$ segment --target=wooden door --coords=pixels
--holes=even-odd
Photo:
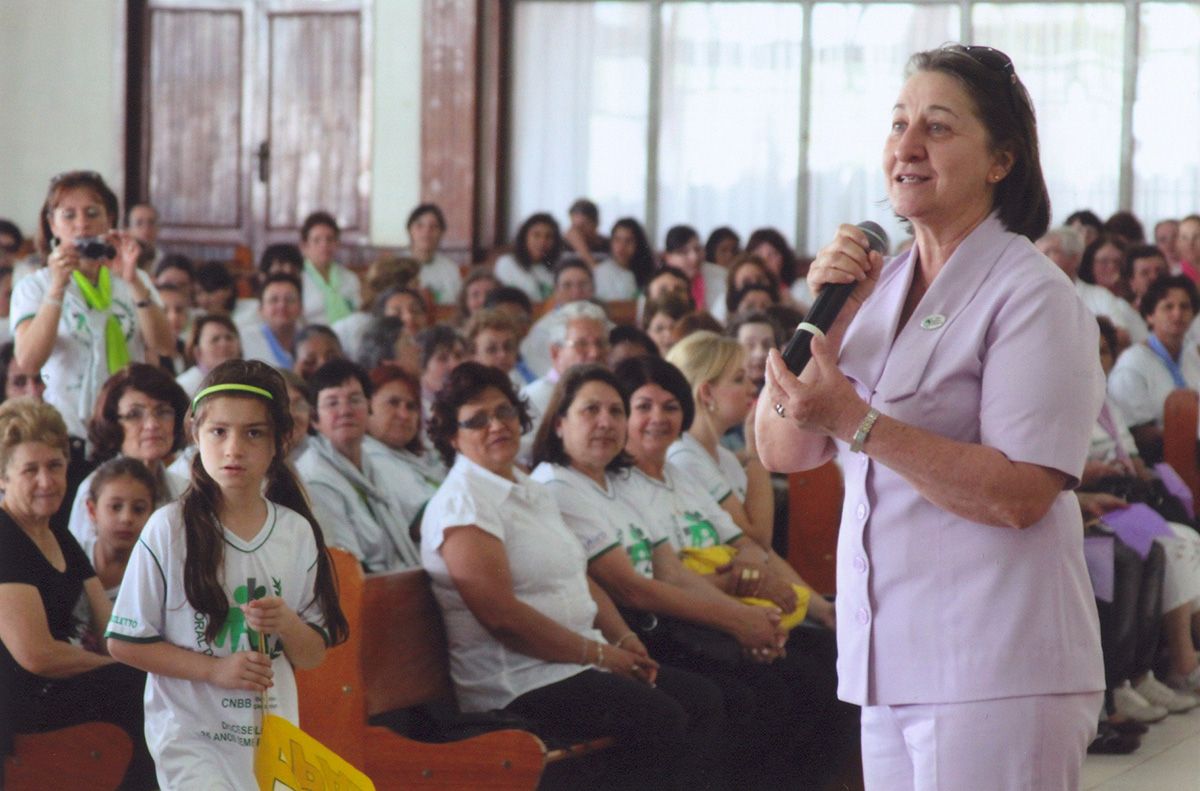
[[[365,243],[369,229],[370,73],[369,0],[152,0],[146,4],[142,49],[144,69],[140,124],[138,198],[153,203],[159,210],[162,245],[201,257],[227,257],[229,248],[242,245],[256,253],[271,242],[296,240],[305,215],[320,208],[332,212],[343,227],[345,243]]]

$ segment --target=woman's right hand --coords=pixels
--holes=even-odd
[[[227,689],[237,689],[258,692],[264,691],[273,685],[273,670],[270,658],[258,651],[241,651],[222,658],[216,659],[209,680],[212,685]]]
[[[58,244],[48,257],[48,267],[51,273],[51,296],[60,298],[71,277],[71,273],[79,269],[80,265],[80,258],[79,253],[73,243]]]
[[[659,667],[658,663],[647,655],[643,656],[633,652],[625,650],[614,645],[603,644],[603,661],[595,663],[597,667],[647,684],[652,686]]]
[[[878,280],[883,264],[883,258],[881,254],[870,249],[868,238],[863,230],[854,225],[842,224],[831,242],[820,250],[810,267],[806,279],[810,290],[815,296],[827,284],[858,283],[849,300],[854,306],[848,305],[839,313],[839,317],[852,318],[862,304],[873,291]]]

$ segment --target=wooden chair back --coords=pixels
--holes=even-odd
[[[1195,503],[1200,504],[1200,471],[1197,454],[1198,434],[1198,414],[1200,410],[1200,394],[1191,389],[1177,389],[1168,395],[1164,404],[1163,451],[1164,460],[1172,466],[1192,491]]]
[[[841,472],[833,459],[815,469],[791,474],[788,479],[788,549],[787,560],[818,593],[828,595],[836,592],[836,552],[844,489]]]

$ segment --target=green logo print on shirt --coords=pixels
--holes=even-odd
[[[721,543],[715,529],[711,523],[703,518],[703,514],[698,512],[686,511],[683,515],[687,522],[685,529],[688,542],[687,546],[693,548],[702,548],[716,546]]]
[[[230,652],[235,652],[239,650],[258,650],[258,633],[246,625],[245,614],[239,607],[233,606],[229,610],[224,623],[218,633],[214,642],[217,647],[225,647],[227,639]],[[265,586],[256,585],[257,579],[252,577],[247,579],[246,584],[236,588],[234,592],[234,600],[237,605],[244,605],[251,601],[263,598],[268,594]],[[268,651],[273,659],[282,651],[282,643],[277,639]],[[281,581],[277,578],[272,578],[273,593],[278,597],[282,592]],[[248,638],[248,643],[242,644],[243,635]]]
[[[627,547],[627,552],[630,558],[631,563],[639,574],[648,577],[653,577],[652,551],[649,540],[641,529],[630,523],[629,532],[631,540]]]

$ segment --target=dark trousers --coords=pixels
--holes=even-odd
[[[1106,677],[1106,686],[1110,690],[1126,680],[1152,669],[1160,637],[1162,616],[1162,588],[1165,554],[1161,546],[1155,542],[1144,560],[1132,549],[1114,537],[1114,582],[1112,603],[1097,600]],[[1105,697],[1111,713],[1111,696]]]
[[[564,680],[527,692],[505,707],[533,722],[536,733],[548,739],[578,741],[613,735],[618,740],[613,749],[598,754],[596,762],[585,766],[574,760],[550,765],[540,787],[627,789],[718,789],[726,787],[720,760],[721,740],[727,735],[722,696],[716,686],[698,675],[662,666],[655,687],[614,674],[589,669]]]
[[[26,694],[19,694],[13,701],[14,733],[39,733],[94,721],[108,722],[119,726],[129,735],[133,745],[132,759],[120,788],[134,790],[157,788],[154,765],[145,743],[143,697],[146,674],[125,665],[113,664],[72,677],[61,679],[46,679],[46,683]]]

